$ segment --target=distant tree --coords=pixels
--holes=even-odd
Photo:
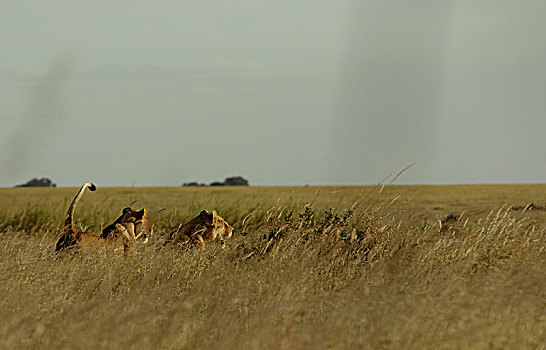
[[[226,178],[223,182],[217,181],[215,181],[209,184],[209,186],[249,186],[249,181],[240,176],[233,176],[235,177],[230,177]],[[182,186],[206,186],[205,184],[192,181],[194,182],[191,182],[183,183]]]
[[[49,178],[45,178],[37,179],[39,178],[34,178],[23,184],[17,185],[14,187],[56,187],[56,184],[52,182]]]
[[[249,181],[240,176],[236,176],[234,177],[229,177],[225,179],[224,183],[229,186],[249,186]]]
[[[187,183],[183,183],[182,187],[183,186],[188,186],[192,187],[193,186],[195,187],[206,186],[205,184],[196,182],[189,182]]]

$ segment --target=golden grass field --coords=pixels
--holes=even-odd
[[[54,249],[68,205],[78,189],[72,188],[24,188],[0,189],[0,321],[0,349],[489,349],[546,349],[546,185],[333,187],[165,188],[100,188],[95,192],[86,192],[76,210],[75,220],[80,229],[97,233],[119,215],[123,207],[146,208],[155,224],[154,238],[125,255],[92,250],[55,254]],[[224,248],[210,244],[205,251],[161,248],[161,234],[170,232],[199,213],[201,209],[215,210],[236,229]]]

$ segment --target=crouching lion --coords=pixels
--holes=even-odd
[[[228,224],[223,218],[219,216],[215,210],[209,212],[206,210],[202,210],[200,214],[185,224],[180,226],[177,230],[171,233],[168,238],[166,244],[189,246],[197,246],[204,250],[206,242],[218,242],[222,248],[225,247],[225,239],[230,238],[233,232],[233,227]]]

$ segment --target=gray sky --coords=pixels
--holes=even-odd
[[[544,182],[546,144],[541,136],[546,126],[546,47],[544,43],[546,3],[538,0],[515,1],[501,0],[336,1],[308,0],[289,1],[221,0],[215,1],[97,1],[79,4],[72,1],[8,1],[0,3],[0,186],[11,186],[34,177],[47,176],[63,187],[92,180],[99,185],[177,185],[189,181],[208,182],[242,174],[254,185],[373,184],[415,162],[397,183],[459,183]]]

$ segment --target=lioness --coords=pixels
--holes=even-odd
[[[133,225],[133,229],[134,233],[138,236],[144,235],[147,241],[146,232],[151,231],[151,227],[150,221],[146,213],[146,208],[139,211],[134,209],[127,207],[123,209],[121,216],[117,218],[114,222],[102,230],[100,237],[103,238],[111,238],[117,236],[121,231],[119,225],[120,225],[127,229]]]
[[[89,233],[75,230],[73,222],[73,215],[77,204],[87,188],[91,191],[96,191],[96,186],[91,183],[85,183],[80,189],[70,205],[65,219],[64,232],[57,242],[55,252],[78,245],[98,245],[114,249],[115,250],[121,249],[125,250],[134,243],[141,237],[146,237],[145,231],[150,228],[149,220],[144,209],[137,211],[130,208],[123,209],[123,213],[115,222],[104,229],[100,237]]]
[[[205,242],[212,242],[217,241],[223,248],[225,245],[225,239],[231,237],[233,232],[233,227],[228,224],[223,218],[219,216],[215,210],[209,212],[206,210],[202,210],[200,214],[185,224],[181,226],[175,231],[170,234],[166,243],[197,246],[204,249],[205,245]]]

